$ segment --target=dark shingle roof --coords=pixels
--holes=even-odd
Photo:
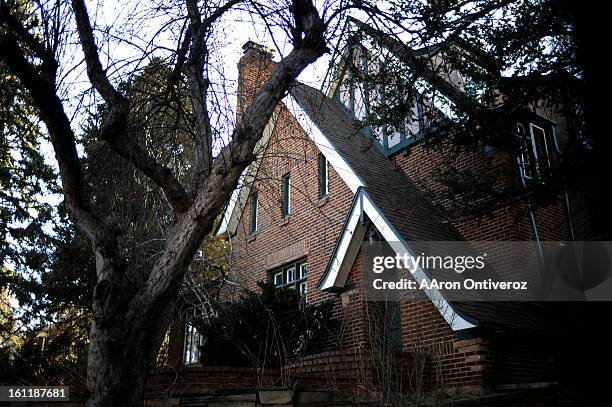
[[[439,221],[440,217],[435,211],[433,206],[424,199],[415,184],[398,168],[375,147],[372,140],[366,137],[359,126],[337,102],[327,97],[320,91],[306,85],[299,84],[290,91],[300,105],[320,129],[330,140],[341,155],[366,184],[366,189],[376,204],[403,237],[407,240],[462,240],[455,229]]]
[[[365,184],[365,188],[377,206],[406,241],[442,241],[465,240],[457,230],[448,223],[443,222],[432,203],[425,199],[413,181],[390,160],[379,151],[370,139],[366,137],[358,124],[338,102],[326,96],[320,91],[304,84],[298,83],[289,91],[304,111],[335,147],[338,152],[348,163]],[[477,320],[480,324],[522,329],[534,332],[544,333],[552,331],[546,315],[548,307],[532,303],[485,302],[453,302],[452,305],[456,312],[470,320]]]

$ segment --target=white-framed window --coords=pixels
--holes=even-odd
[[[307,267],[307,263],[301,263],[299,267],[300,272],[299,273],[299,279],[304,279],[307,277],[308,271]]]
[[[282,214],[283,218],[287,218],[291,213],[291,178],[289,172],[281,178],[281,204]]]
[[[328,162],[324,154],[320,153],[319,156],[319,200],[327,196],[329,192]]]
[[[306,300],[307,290],[307,280],[308,272],[307,263],[305,259],[287,264],[271,272],[271,282],[277,287],[283,287],[297,289],[303,296]]]
[[[186,323],[184,331],[183,352],[183,365],[189,365],[200,362],[200,358],[201,352],[200,348],[204,343],[204,338],[195,326],[190,323]]]
[[[549,142],[549,132],[543,127],[530,122],[526,126],[522,123],[517,123],[517,135],[520,141],[521,146],[517,156],[518,167],[520,175],[523,182],[532,181],[543,181],[550,175],[551,162]]]
[[[536,170],[541,178],[547,172],[550,168],[550,156],[548,142],[545,129],[530,122],[530,131],[531,141],[535,159]]]
[[[287,278],[287,283],[293,283],[295,280],[295,267],[290,267],[292,268],[288,268],[286,272]]]
[[[285,284],[284,279],[284,272],[282,271],[280,271],[273,274],[273,284],[276,286],[281,286]]]
[[[258,199],[258,192],[254,192],[251,196],[251,212],[250,233],[252,234],[256,233],[258,229],[259,204]]]
[[[306,280],[304,281],[299,283],[298,288],[299,291],[305,301],[307,301],[308,291],[307,286],[307,282]]]
[[[533,179],[532,160],[528,149],[529,143],[527,143],[527,137],[525,127],[522,123],[517,123],[517,135],[521,144],[521,148],[520,149],[517,157],[520,175],[523,180],[529,180]]]

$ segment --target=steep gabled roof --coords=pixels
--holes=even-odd
[[[351,179],[339,172],[356,196],[325,273],[318,284],[318,289],[338,289],[343,286],[364,235],[362,217],[364,212],[388,242],[401,242],[403,252],[412,252],[409,241],[443,241],[464,240],[458,231],[448,223],[443,222],[432,203],[425,199],[413,181],[380,152],[364,134],[359,126],[337,101],[326,96],[320,91],[303,84],[297,84],[291,90],[286,105],[298,104],[303,113],[308,116],[309,124],[302,118],[296,117],[305,130],[310,133],[321,133],[319,140],[313,139],[317,145],[325,144],[323,151],[329,150],[338,156],[347,172],[352,172]],[[539,304],[498,302],[447,302],[438,290],[430,290],[427,294],[454,330],[466,329],[480,324],[516,328],[543,333],[552,332],[546,317],[547,308]],[[415,276],[420,280],[427,277],[422,270]],[[334,165],[334,158],[329,162]]]
[[[452,227],[439,221],[440,217],[435,211],[432,204],[424,200],[421,193],[413,182],[375,147],[370,139],[365,137],[360,127],[335,100],[327,97],[320,91],[303,84],[297,84],[290,92],[305,112],[315,123],[322,133],[329,137],[339,154],[344,158],[363,181],[366,189],[376,204],[404,238],[408,240],[459,240],[460,236]]]

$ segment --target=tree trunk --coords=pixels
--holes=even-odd
[[[90,332],[90,342],[87,371],[87,382],[90,393],[87,404],[88,407],[100,407],[119,406],[138,407],[142,406],[148,374],[156,358],[156,354],[164,337],[166,328],[170,323],[173,307],[170,303],[159,312],[159,317],[155,320],[142,316],[137,320],[128,322],[125,318],[110,325],[93,320]]]

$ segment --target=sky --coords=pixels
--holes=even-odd
[[[155,9],[155,1],[100,0],[87,2],[92,23],[96,28],[96,38],[100,46],[100,58],[103,66],[108,68],[108,73],[115,84],[135,69],[143,69],[147,60],[138,62],[143,54],[154,49],[153,55],[168,55],[168,51],[175,49],[181,24],[169,24],[169,17],[167,13]],[[257,18],[241,9],[236,8],[225,14],[215,27],[215,34],[211,42],[211,61],[214,68],[210,74],[213,82],[218,83],[223,80],[227,88],[235,92],[238,74],[237,65],[243,53],[242,45],[248,41],[253,41],[273,49],[277,62],[281,55],[288,55],[292,48],[285,33],[280,29],[272,27],[273,41],[268,28]],[[67,111],[76,119],[75,126],[82,124],[84,106],[88,106],[92,101],[93,92],[86,92],[90,87],[72,23],[69,28],[73,32],[71,40],[61,61],[65,75],[60,87],[68,105]],[[318,87],[327,69],[331,55],[326,55],[309,67],[300,75],[299,79],[312,86]]]
[[[176,48],[177,24],[168,28],[168,15],[157,8],[154,0],[99,0],[86,2],[100,51],[100,59],[114,85],[125,78],[125,74],[144,67],[150,58],[138,62],[144,53],[154,49],[153,55],[168,55],[168,50]],[[227,102],[232,113],[236,103],[235,96],[238,74],[237,64],[243,54],[242,45],[248,41],[253,41],[274,50],[274,57],[277,62],[281,55],[286,55],[293,49],[285,34],[281,29],[269,28],[243,10],[235,9],[227,13],[215,28],[212,50],[212,61],[215,68],[211,73],[212,81],[225,86],[231,92]],[[67,114],[72,121],[72,127],[77,136],[89,113],[101,99],[91,88],[86,71],[72,16],[65,23],[69,37],[59,56],[59,93],[63,100]],[[305,70],[298,78],[303,82],[318,88],[328,67],[331,56],[327,54]],[[48,140],[42,140],[40,147],[46,162],[58,169],[52,146]],[[57,207],[62,199],[61,195],[42,191],[38,199]],[[18,309],[19,305],[14,297],[9,298],[12,309]],[[79,154],[84,155],[82,147],[78,145]],[[13,264],[6,264],[10,269],[14,269]],[[49,224],[48,233],[52,232]],[[26,226],[21,224],[14,227]],[[166,30],[159,29],[166,26]]]

